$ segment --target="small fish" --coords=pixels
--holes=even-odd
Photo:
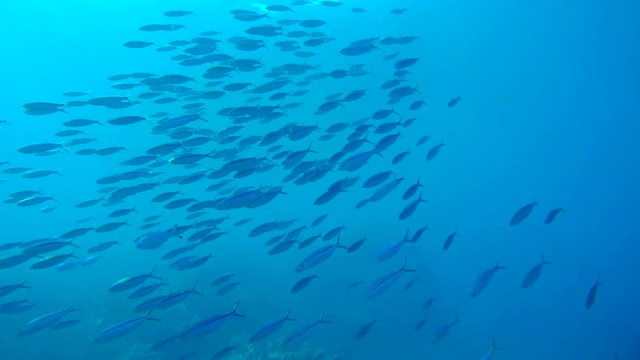
[[[403,209],[399,215],[398,219],[401,220],[405,220],[409,218],[415,211],[420,203],[427,202],[429,201],[422,198],[422,193],[421,193],[418,199],[415,200],[410,203],[404,208]]]
[[[443,250],[446,251],[451,245],[454,239],[457,235],[459,235],[458,233],[454,231],[454,232],[448,235],[443,245]]]
[[[105,343],[121,337],[133,331],[142,325],[147,320],[159,321],[161,320],[149,317],[151,309],[146,315],[121,322],[108,327],[100,332],[98,336],[94,340],[94,342],[101,343]]]
[[[400,277],[404,272],[415,272],[415,270],[409,269],[406,268],[406,257],[405,261],[400,269],[393,271],[377,280],[370,288],[367,293],[366,298],[371,299],[380,295],[388,290]]]
[[[215,295],[221,297],[225,295],[229,292],[237,287],[242,284],[240,281],[236,281],[225,285],[221,287],[216,291]]]
[[[431,297],[431,298],[426,299],[424,303],[423,304],[422,309],[425,310],[426,310],[432,306],[435,301],[435,298]]]
[[[481,359],[482,360],[491,360],[491,359],[493,355],[494,351],[499,350],[495,340],[495,335],[488,351]]]
[[[317,278],[321,278],[316,275],[311,275],[313,276],[308,276],[301,279],[294,284],[290,291],[292,293],[296,293],[302,290],[308,286],[311,282],[313,280]]]
[[[295,320],[290,317],[291,308],[290,307],[285,317],[272,321],[264,325],[255,332],[251,337],[249,341],[254,342],[264,339],[274,333],[278,330],[284,325],[286,321],[290,321]]]
[[[545,260],[544,253],[540,262],[533,267],[528,271],[523,279],[522,284],[521,283],[522,288],[529,288],[537,282],[540,277],[542,272],[543,266],[551,263]]]
[[[67,315],[72,312],[79,311],[72,306],[69,307],[63,310],[46,314],[35,318],[28,323],[25,329],[20,332],[17,336],[24,336],[33,334],[49,328],[59,322]]]
[[[311,331],[318,325],[331,323],[329,321],[324,320],[324,311],[323,309],[321,316],[318,320],[313,323],[306,325],[298,330],[288,337],[285,340],[282,346],[287,347],[292,346],[298,343],[307,336],[311,333]]]
[[[557,208],[552,210],[548,213],[548,214],[544,222],[546,224],[551,224],[555,219],[560,212],[564,212],[564,209],[562,208]]]
[[[228,321],[232,318],[236,317],[240,317],[245,318],[245,316],[237,313],[237,309],[239,304],[239,300],[234,307],[230,312],[223,314],[219,315],[215,315],[198,322],[185,330],[178,337],[184,340],[185,339],[191,339],[200,337],[214,331],[218,329]]]
[[[19,289],[30,289],[30,287],[25,285],[24,286],[25,282],[24,280],[22,283],[17,284],[13,284],[0,286],[0,298],[8,295]]]
[[[429,161],[435,158],[439,153],[441,148],[446,145],[442,141],[441,143],[432,147],[428,152],[426,158],[427,161]]]
[[[152,274],[155,268],[149,273],[134,276],[126,277],[119,280],[110,286],[109,291],[112,292],[120,292],[135,288],[142,284],[149,279],[154,279],[163,280]]]
[[[478,296],[489,284],[494,276],[499,270],[506,269],[506,267],[496,264],[495,266],[482,272],[478,277],[474,286],[470,294],[471,298]]]
[[[372,327],[376,322],[380,321],[382,321],[377,318],[377,314],[376,314],[373,319],[373,320],[361,326],[357,333],[355,337],[358,341],[359,340],[363,338],[368,334]]]
[[[603,283],[599,281],[601,280],[597,280],[592,286],[589,290],[589,291],[586,298],[585,305],[586,309],[591,309],[595,302],[598,293],[599,287]]]
[[[218,278],[212,282],[211,286],[219,286],[223,285],[237,275],[235,274],[227,274],[229,275],[224,275]]]
[[[462,99],[461,97],[458,97],[450,99],[447,105],[450,109],[451,108],[457,105]]]
[[[221,359],[229,355],[235,350],[239,348],[239,345],[230,345],[232,346],[227,346],[223,348],[222,348],[214,354],[211,358],[211,360],[216,360]]]
[[[512,217],[509,223],[510,226],[514,226],[518,225],[524,221],[531,213],[534,208],[534,207],[539,205],[538,203],[534,201],[525,205],[516,211]]]
[[[452,326],[453,326],[459,322],[459,320],[456,312],[454,319],[450,322],[449,323],[438,326],[434,332],[434,337],[432,341],[432,344],[440,341],[447,337]]]

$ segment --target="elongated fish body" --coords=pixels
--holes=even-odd
[[[432,147],[428,152],[426,158],[427,161],[429,161],[435,158],[439,153],[442,147],[446,145],[442,142],[441,143]]]
[[[496,343],[495,345],[495,340],[493,340],[491,345],[488,351],[481,359],[482,360],[491,360],[492,357],[495,350],[497,350]]]
[[[151,250],[159,248],[171,238],[179,235],[172,229],[161,231],[155,231],[149,232],[140,236],[134,240],[135,246],[139,249]]]
[[[363,184],[363,188],[371,188],[377,186],[386,181],[389,177],[393,175],[393,171],[383,171],[385,172],[380,172],[373,175],[366,180]]]
[[[94,253],[104,251],[115,245],[120,243],[117,241],[108,241],[99,244],[92,247],[87,250],[88,253]]]
[[[378,320],[376,315],[372,321],[365,324],[361,326],[356,334],[355,339],[359,340],[365,337],[369,332],[373,326]]]
[[[539,205],[538,204],[537,202],[532,202],[530,203],[525,205],[516,211],[512,217],[509,224],[510,226],[514,226],[518,225],[524,221],[531,213],[535,206]]]
[[[522,288],[529,288],[537,282],[541,275],[543,267],[547,264],[552,264],[547,261],[546,262],[543,254],[541,261],[533,267],[528,271],[523,279],[522,284]]]
[[[22,288],[27,289],[31,288],[30,287],[23,284],[26,282],[21,282],[23,283],[0,286],[0,298],[1,298],[12,293],[17,290]]]
[[[251,337],[249,341],[252,342],[256,342],[266,338],[270,336],[280,329],[281,329],[287,320],[294,320],[289,317],[291,309],[290,307],[288,311],[284,318],[276,320],[270,322],[264,325],[255,332]]]
[[[123,278],[112,284],[109,290],[111,292],[120,292],[128,290],[136,287],[140,285],[150,278],[161,280],[161,279],[153,275],[153,270],[152,272],[135,276]]]
[[[555,208],[557,209],[552,209],[548,214],[546,218],[544,223],[547,224],[551,224],[555,219],[559,213],[564,211],[564,209],[560,208]]]
[[[316,275],[311,275],[313,276],[304,277],[294,284],[290,292],[292,293],[296,293],[302,290],[308,286],[314,278],[320,278]]]
[[[414,327],[414,332],[416,332],[422,329],[424,325],[425,325],[427,320],[426,319],[422,319],[418,321]]]
[[[55,324],[48,329],[52,330],[58,330],[68,328],[76,325],[81,323],[81,320],[75,319],[70,320],[60,321]]]
[[[397,187],[401,184],[400,183],[405,179],[401,177],[402,178],[397,178],[389,183],[385,185],[378,188],[373,194],[370,198],[370,202],[375,202],[381,200]]]
[[[78,258],[72,253],[70,254],[65,254],[45,257],[34,263],[29,267],[32,269],[43,269],[48,268],[59,265],[65,261],[70,258]]]
[[[93,341],[99,343],[104,343],[109,342],[116,339],[124,336],[132,332],[143,324],[146,320],[150,320],[161,321],[150,317],[148,312],[145,316],[138,317],[125,321],[115,324],[101,331],[99,335]]]
[[[598,292],[599,287],[602,283],[598,280],[593,284],[588,293],[586,298],[585,305],[586,309],[591,309],[595,302]]]
[[[21,264],[29,260],[34,257],[32,255],[24,254],[19,254],[0,259],[0,269],[4,269],[13,267]]]
[[[419,187],[423,187],[423,186],[420,182],[420,178],[418,178],[417,182],[409,187],[405,192],[402,197],[403,200],[406,200],[414,196],[417,191]]]
[[[190,339],[197,338],[212,332],[218,329],[224,325],[227,321],[234,317],[245,317],[237,313],[237,309],[240,301],[238,301],[232,311],[228,313],[220,315],[216,315],[203,320],[197,323],[184,331],[180,335],[180,339]]]
[[[372,299],[377,297],[388,290],[393,284],[397,282],[401,275],[405,272],[415,272],[415,270],[409,269],[406,268],[406,259],[401,268],[386,275],[376,281],[370,288],[367,293],[366,298],[368,299]]]
[[[192,289],[184,291],[171,293],[165,296],[163,301],[156,307],[159,309],[166,309],[176,305],[184,301],[192,294],[197,294],[203,296],[203,294],[197,291],[194,286]]]
[[[498,264],[492,268],[486,270],[479,275],[473,288],[470,294],[471,298],[478,296],[489,284],[496,273],[501,270],[506,268]]]
[[[162,283],[157,283],[138,288],[127,297],[130,299],[135,299],[144,297],[148,295],[149,295],[162,287],[168,285],[164,282],[160,282]]]
[[[221,287],[216,291],[215,295],[218,296],[223,296],[237,287],[242,283],[240,281],[236,281],[225,285]]]
[[[451,108],[457,105],[462,99],[461,97],[457,97],[450,99],[447,105],[450,109]]]
[[[399,215],[399,220],[405,220],[409,218],[414,213],[417,208],[418,205],[423,202],[428,202],[422,198],[422,194],[420,194],[419,198],[411,202],[406,206],[403,209]]]
[[[316,250],[306,257],[296,268],[296,272],[301,272],[307,270],[316,266],[325,261],[332,256],[338,248],[348,249],[348,248],[341,246],[339,237],[335,244],[325,246]]]
[[[4,303],[0,304],[0,313],[7,314],[18,314],[29,310],[33,308],[36,304],[32,303],[29,299],[21,299],[23,300],[18,300]]]
[[[212,282],[211,286],[220,286],[225,284],[234,277],[236,276],[235,272],[234,274],[229,274],[221,276],[216,279]]]
[[[451,245],[454,239],[458,234],[457,232],[454,232],[447,236],[443,245],[443,250],[446,251]]]
[[[162,296],[157,296],[146,300],[138,304],[132,311],[141,313],[139,312],[145,313],[157,308],[164,302],[167,297],[167,295],[160,295]]]
[[[29,322],[24,330],[19,333],[19,337],[20,336],[30,335],[38,332],[48,328],[59,322],[63,318],[68,314],[77,310],[72,306],[61,311],[46,314],[42,316],[35,318]]]
[[[381,251],[376,257],[376,262],[382,262],[391,258],[398,253],[402,246],[407,242],[414,242],[409,240],[408,235],[410,230],[407,230],[405,235],[403,239],[399,241],[392,244]]]
[[[320,319],[313,323],[307,325],[301,328],[288,337],[287,337],[282,346],[283,347],[290,347],[300,343],[303,339],[307,337],[317,326],[324,323],[326,324],[331,322],[323,320],[324,314],[324,309],[320,318]]]
[[[442,340],[447,337],[452,326],[459,322],[459,321],[456,314],[454,320],[449,323],[438,326],[434,332],[434,337],[432,341],[432,343],[436,343]]]
[[[366,241],[366,237],[363,237],[363,238],[353,243],[348,247],[347,252],[348,253],[352,253],[356,251],[361,248],[365,241]]]
[[[375,154],[379,154],[379,151],[375,150],[368,151],[357,153],[344,160],[339,166],[340,170],[351,172],[355,171],[359,169],[367,163],[371,157]]]

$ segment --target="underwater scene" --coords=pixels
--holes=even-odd
[[[8,0],[0,3],[1,84],[0,121],[0,360],[79,359],[237,360],[640,359],[640,2],[401,0]]]

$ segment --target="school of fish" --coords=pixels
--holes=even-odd
[[[293,349],[316,331],[339,325],[321,307],[306,310],[317,312],[317,318],[292,321],[300,310],[290,306],[273,312],[273,320],[258,328],[246,330],[249,335],[235,345],[212,347],[209,353],[191,351],[192,340],[205,338],[228,323],[252,316],[234,290],[247,286],[232,269],[214,275],[205,265],[215,260],[217,243],[231,240],[229,231],[240,233],[274,263],[282,253],[293,253],[298,262],[288,269],[300,279],[289,285],[293,297],[318,283],[331,281],[322,274],[323,264],[332,259],[348,264],[363,246],[379,247],[374,263],[393,262],[391,272],[374,264],[370,278],[356,281],[341,291],[362,291],[362,301],[379,301],[387,291],[403,291],[399,281],[415,273],[414,264],[421,262],[411,251],[433,224],[407,229],[403,236],[385,235],[386,244],[366,239],[376,232],[357,235],[346,231],[357,218],[357,210],[392,197],[403,200],[404,208],[385,208],[390,224],[418,218],[420,208],[431,206],[428,193],[445,189],[428,189],[428,163],[442,160],[449,146],[435,134],[420,134],[411,126],[422,121],[425,107],[444,107],[453,112],[465,106],[463,98],[453,93],[447,103],[426,103],[420,80],[411,71],[425,62],[413,54],[421,39],[416,35],[351,39],[324,32],[333,18],[315,18],[306,0],[297,0],[288,5],[270,4],[261,8],[237,9],[226,15],[243,27],[245,36],[225,37],[225,29],[192,31],[188,19],[202,15],[185,10],[170,10],[158,15],[159,22],[139,26],[140,39],[123,40],[123,46],[134,51],[156,52],[184,69],[184,73],[129,73],[110,76],[111,93],[97,94],[70,89],[62,103],[37,99],[22,106],[27,117],[48,117],[59,122],[57,132],[48,135],[49,142],[26,143],[16,150],[24,157],[59,157],[73,163],[73,157],[93,157],[107,163],[88,186],[99,188],[95,196],[70,205],[64,194],[51,194],[45,185],[31,186],[33,180],[66,175],[60,169],[33,168],[17,163],[0,162],[3,181],[24,184],[23,190],[7,194],[3,206],[31,207],[35,219],[66,205],[80,214],[66,232],[35,240],[0,243],[0,269],[19,267],[29,271],[92,271],[92,266],[117,248],[154,257],[158,266],[145,273],[129,273],[127,262],[116,272],[128,274],[100,291],[106,296],[128,297],[132,304],[130,314],[119,319],[106,319],[102,330],[90,336],[97,345],[161,326],[165,310],[207,295],[206,286],[228,301],[229,307],[206,315],[150,345],[151,352],[183,349],[179,359],[227,359],[246,345],[279,338],[281,348]],[[91,304],[75,303],[71,297],[65,308],[51,308],[41,299],[31,299],[29,280],[0,278],[0,315],[32,314],[32,319],[14,333],[20,337],[84,326]],[[269,208],[307,190],[310,183],[323,184],[324,192],[313,194],[315,201],[299,208],[297,218],[281,218]],[[480,296],[507,267],[488,257],[487,267],[469,287],[468,300]],[[134,134],[147,133],[156,145],[139,154],[129,151],[139,135],[114,139],[99,139],[103,127],[119,127]],[[433,334],[425,337],[430,344],[443,341],[463,320],[456,312],[447,323],[436,325]],[[533,288],[550,262],[541,250],[540,260],[522,277],[521,288]],[[498,226],[518,226],[542,205],[531,200]],[[353,330],[354,342],[365,338],[384,319],[373,313],[370,321]],[[339,15],[345,12],[366,13],[365,8],[350,8],[337,0],[315,2]],[[173,283],[171,273],[182,271],[200,271],[198,284]],[[354,218],[338,218],[321,210],[330,201],[349,209]],[[314,60],[321,54],[352,64],[339,69],[327,69]],[[598,278],[585,293],[585,308],[593,308],[602,282]],[[458,238],[471,235],[452,230],[441,242],[442,252],[457,246]],[[388,101],[375,109],[362,104],[371,93],[386,93]],[[543,227],[562,220],[562,207],[547,207]],[[394,166],[408,160],[415,162],[414,173],[398,173]],[[159,44],[152,40],[156,32],[175,34],[175,41]],[[320,353],[306,359],[348,359],[340,354]],[[307,103],[305,95],[323,93],[324,103]],[[388,21],[400,21],[405,9],[391,9]],[[363,77],[378,85],[363,89],[355,85]],[[427,321],[426,316],[406,331],[420,331]],[[430,310],[436,298],[426,296],[422,311]],[[486,355],[477,358],[489,359],[498,348],[493,340]],[[326,54],[328,43],[340,44],[340,51]],[[276,52],[280,63],[269,63],[265,55]],[[110,236],[108,241],[93,242],[94,233]],[[95,216],[99,207],[109,207],[108,216]],[[387,170],[367,173],[372,163]],[[408,292],[416,281],[414,276],[403,287]],[[356,118],[344,117],[342,110],[347,108]],[[149,206],[158,210],[153,213],[138,211]],[[384,72],[371,73],[372,68],[385,68]],[[362,197],[357,202],[347,193]]]

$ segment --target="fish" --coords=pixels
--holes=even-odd
[[[534,285],[539,279],[541,275],[544,265],[551,264],[551,263],[545,260],[544,254],[543,253],[541,261],[531,268],[525,275],[521,284],[521,288],[528,288]]]
[[[316,275],[311,275],[313,276],[308,276],[301,279],[295,283],[292,287],[290,291],[291,293],[295,293],[299,292],[308,286],[311,282],[313,280],[317,278],[321,278]]]
[[[514,226],[518,225],[524,221],[525,219],[529,217],[535,207],[539,205],[538,203],[534,201],[523,206],[515,212],[511,219],[509,223],[510,226]]]
[[[226,274],[228,275],[224,275],[214,280],[211,284],[211,286],[219,286],[223,285],[233,278],[234,277],[238,275],[234,274]]]
[[[434,159],[439,153],[441,148],[446,145],[442,141],[441,143],[432,147],[428,152],[426,158],[427,161],[430,161]]]
[[[551,224],[555,219],[559,213],[564,212],[564,209],[562,208],[555,208],[550,211],[545,219],[544,223],[547,224]]]
[[[286,321],[293,321],[296,319],[290,318],[291,306],[285,316],[279,319],[269,322],[261,327],[253,334],[249,340],[249,342],[253,343],[264,339],[272,335],[276,332],[282,328]]]
[[[400,277],[404,272],[415,272],[415,270],[409,269],[406,268],[406,258],[401,268],[393,271],[382,277],[372,284],[367,293],[365,297],[367,299],[371,299],[375,298],[379,296],[388,290]]]
[[[436,343],[441,341],[448,336],[449,332],[451,328],[452,327],[459,322],[458,316],[456,312],[454,319],[451,322],[438,326],[434,332],[434,336],[432,342],[430,343]]]
[[[587,295],[585,302],[585,308],[587,309],[591,309],[595,303],[600,285],[602,285],[602,282],[598,279],[591,287],[588,292]]]
[[[328,324],[332,322],[324,320],[324,310],[323,310],[320,318],[316,321],[312,323],[306,325],[302,327],[296,331],[286,338],[282,345],[283,348],[289,347],[293,346],[297,344],[303,339],[307,337],[318,325],[323,324]]]
[[[376,314],[373,319],[369,322],[361,326],[355,336],[356,340],[360,340],[366,336],[368,334],[375,323],[380,321],[382,321],[377,318],[377,314]]]
[[[422,319],[418,321],[414,327],[414,332],[416,332],[422,329],[422,328],[426,323],[427,319]]]
[[[38,270],[40,269],[44,269],[59,265],[67,260],[71,258],[78,258],[73,252],[69,254],[56,255],[44,257],[39,260],[31,265],[30,268]]]
[[[417,191],[419,189],[417,188],[424,187],[424,185],[420,183],[420,177],[418,177],[417,182],[409,187],[405,192],[402,197],[403,200],[406,200],[414,196]]]
[[[457,105],[462,99],[462,98],[458,96],[459,97],[457,97],[450,99],[447,105],[450,109],[451,108]]]
[[[338,238],[335,244],[325,246],[316,250],[310,254],[301,261],[296,268],[296,272],[302,272],[316,266],[330,258],[337,249],[340,248],[348,250],[348,248],[341,245],[340,242],[340,237],[338,234]]]
[[[74,305],[73,305],[65,309],[59,311],[48,313],[44,315],[37,317],[28,322],[26,326],[23,330],[19,332],[18,336],[24,336],[31,335],[51,327],[62,320],[65,316],[69,314],[79,310],[74,308]]]
[[[422,193],[421,193],[418,199],[415,200],[405,206],[399,215],[398,219],[401,220],[405,220],[409,218],[414,213],[417,208],[418,205],[423,202],[428,202],[428,200],[424,200],[422,197]]]
[[[506,269],[506,267],[496,264],[495,266],[484,271],[479,275],[473,288],[470,294],[470,297],[474,298],[484,291],[491,281],[496,273],[500,270]]]
[[[158,319],[150,317],[151,309],[146,315],[138,317],[118,323],[108,327],[103,330],[95,337],[93,341],[97,343],[104,343],[112,341],[116,339],[124,336],[132,332],[142,325],[146,321],[150,320],[155,321],[161,321]]]
[[[450,234],[447,236],[443,245],[443,251],[446,251],[451,245],[454,239],[457,235],[459,235],[455,230],[454,232]]]
[[[382,250],[376,257],[376,262],[382,262],[387,260],[391,258],[397,254],[404,244],[409,242],[413,243],[417,242],[417,239],[409,238],[409,230],[407,230],[404,237],[399,241],[393,243]]]
[[[0,286],[0,298],[8,295],[19,289],[28,289],[32,288],[24,284],[27,281],[23,281],[23,282],[15,284],[4,285]]]
[[[230,312],[219,315],[215,315],[200,321],[189,327],[187,329],[180,333],[179,338],[184,340],[187,339],[192,339],[200,337],[212,332],[222,327],[226,322],[235,317],[245,318],[245,316],[237,313],[237,309],[240,301],[238,301]]]
[[[121,292],[129,290],[139,286],[149,279],[154,279],[163,280],[153,274],[155,267],[151,272],[144,274],[137,275],[133,276],[125,277],[117,281],[110,286],[109,291],[112,292]]]
[[[495,335],[494,338],[492,340],[491,345],[489,349],[481,359],[482,360],[491,360],[491,359],[493,355],[494,351],[499,350],[495,340]]]

